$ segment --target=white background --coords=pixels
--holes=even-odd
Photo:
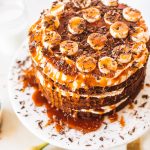
[[[36,145],[42,142],[41,140],[37,138],[28,131],[20,122],[14,113],[10,105],[9,100],[7,88],[7,76],[9,71],[9,67],[11,63],[12,56],[15,52],[16,48],[11,47],[13,48],[11,50],[5,49],[2,51],[0,49],[0,94],[1,100],[5,101],[4,102],[3,105],[4,109],[3,114],[3,121],[2,132],[0,135],[0,150],[28,150],[30,146]],[[38,17],[43,8],[49,8],[49,3],[50,5],[51,0],[27,0],[28,12],[29,19],[26,21],[30,24],[34,22]],[[126,3],[127,3],[132,6],[141,10],[150,28],[150,1],[148,0],[121,0],[121,2]],[[148,134],[143,137],[142,138],[142,144],[143,150],[149,150],[150,144],[150,139],[149,135],[150,133],[146,133]],[[6,50],[10,52],[6,54],[2,52]],[[19,41],[17,47],[18,47],[22,44]],[[116,150],[118,149],[117,147]]]

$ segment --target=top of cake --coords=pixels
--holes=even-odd
[[[128,79],[129,77],[146,64],[149,54],[147,44],[149,37],[148,30],[142,17],[141,12],[124,4],[119,4],[117,0],[72,0],[68,1],[64,0],[65,1],[59,1],[53,2],[50,8],[42,12],[38,21],[30,28],[29,35],[29,47],[32,58],[39,68],[40,67],[45,75],[54,81],[64,85],[74,91],[81,88],[87,89],[90,87],[104,87],[117,85]]]

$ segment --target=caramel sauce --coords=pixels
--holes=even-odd
[[[134,109],[134,106],[131,102],[129,105],[129,109]]]
[[[121,116],[120,123],[120,124],[123,128],[125,125],[125,121],[123,116]]]
[[[56,124],[55,127],[56,131],[60,133],[63,132],[64,128],[62,125],[58,124]]]
[[[38,85],[37,85],[34,72],[32,66],[31,69],[28,69],[23,71],[23,75],[22,75],[20,80],[23,82],[23,90],[21,91],[24,91],[26,89],[24,88],[31,87],[37,88]]]
[[[47,110],[47,114],[50,120],[48,121],[47,125],[54,123],[55,123],[55,125],[56,131],[61,132],[62,132],[65,126],[69,126],[67,127],[72,128],[80,131],[84,133],[86,133],[94,131],[100,128],[102,123],[103,119],[94,118],[86,119],[74,118],[68,115],[67,115],[60,110],[58,110],[54,107],[53,107],[49,104],[47,102],[46,98],[42,96],[42,93],[38,90],[36,90],[33,94],[32,98],[35,105],[39,107],[40,106],[45,106]]]
[[[118,121],[118,114],[117,115],[116,113],[111,115],[110,114],[109,119],[112,124],[113,122]]]
[[[47,103],[47,102],[46,98],[42,96],[42,94],[39,90],[35,90],[34,94],[33,92],[32,98],[33,100],[35,105],[39,107],[42,106]]]

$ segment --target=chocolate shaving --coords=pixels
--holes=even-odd
[[[136,128],[134,126],[132,130],[127,133],[130,135],[132,135],[135,131]]]
[[[102,137],[100,137],[99,140],[102,141],[105,139]]]
[[[38,124],[39,128],[42,130],[43,129],[42,125],[43,121],[39,121]]]
[[[141,108],[146,107],[144,106],[148,103],[146,102],[145,102],[138,107],[143,107]]]
[[[124,140],[124,137],[121,135],[119,135],[122,140]]]
[[[150,87],[150,84],[148,83],[145,84],[147,85],[145,86]]]
[[[86,145],[84,145],[88,147],[92,145],[88,144]]]
[[[72,144],[73,140],[74,139],[69,138],[68,139]]]
[[[143,100],[144,99],[148,99],[150,97],[147,95],[142,95]]]

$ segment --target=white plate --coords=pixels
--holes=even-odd
[[[25,42],[16,55],[11,68],[9,79],[9,88],[10,100],[17,115],[23,124],[33,133],[38,137],[48,142],[53,145],[63,148],[70,149],[94,150],[106,148],[110,148],[131,142],[145,133],[149,129],[150,125],[150,88],[144,85],[144,88],[136,98],[138,104],[134,105],[134,109],[130,109],[127,107],[118,113],[119,117],[122,116],[125,118],[125,123],[126,123],[125,127],[121,127],[119,121],[113,122],[115,123],[111,123],[106,118],[105,122],[108,123],[102,125],[99,130],[87,134],[83,134],[80,132],[73,129],[68,129],[66,126],[64,134],[60,134],[56,132],[54,125],[46,126],[45,125],[48,119],[46,113],[46,109],[43,107],[35,107],[31,99],[32,94],[34,90],[32,88],[28,88],[23,92],[19,91],[22,87],[22,82],[18,81],[18,77],[21,73],[21,69],[15,61],[21,60],[21,61],[25,60],[28,55],[28,50],[27,45]],[[145,83],[150,83],[150,68],[150,62],[148,65],[146,80]],[[29,60],[25,66],[21,67],[24,69],[31,65]],[[149,95],[149,98],[147,99],[142,98],[143,93]],[[146,102],[145,107],[140,107],[140,106]]]

